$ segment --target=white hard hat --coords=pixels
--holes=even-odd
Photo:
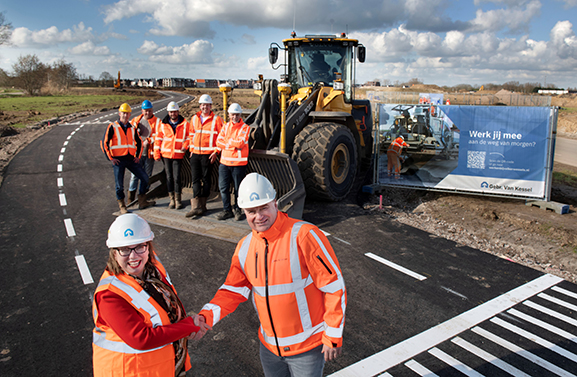
[[[212,104],[212,98],[207,94],[202,94],[199,100],[199,104]]]
[[[404,136],[403,135],[399,135],[399,137],[403,140],[404,140]]]
[[[135,214],[130,213],[119,216],[111,225],[108,231],[108,238],[106,242],[107,247],[112,248],[122,247],[139,244],[153,240],[154,235],[147,221]]]
[[[265,177],[257,173],[249,173],[242,181],[239,187],[238,200],[238,207],[243,208],[252,208],[261,206],[275,200],[276,196],[276,192],[270,181]]]
[[[240,114],[242,113],[242,109],[240,105],[237,103],[232,103],[229,108],[228,111],[228,113],[233,114]]]
[[[167,107],[167,111],[178,111],[179,109],[179,105],[175,102],[173,101],[169,103]]]

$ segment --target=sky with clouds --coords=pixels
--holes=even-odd
[[[339,34],[344,31],[367,47],[367,62],[357,65],[357,82],[378,79],[385,83],[405,82],[415,77],[427,84],[444,85],[502,83],[510,81],[547,83],[566,88],[577,88],[577,0],[287,0],[122,0],[118,1],[94,0],[20,0],[0,3],[0,10],[13,27],[10,43],[0,47],[0,68],[10,72],[19,55],[35,54],[46,64],[63,58],[74,64],[79,74],[92,75],[97,79],[104,70],[115,76],[119,70],[123,78],[175,77],[229,79],[251,79],[262,73],[267,78],[279,78],[281,72],[272,70],[266,52],[271,42],[281,43],[294,29],[299,37],[308,34]]]

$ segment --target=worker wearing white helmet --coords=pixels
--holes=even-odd
[[[200,111],[195,114],[191,119],[191,141],[189,147],[191,154],[190,161],[193,191],[193,197],[191,200],[191,209],[186,215],[186,217],[198,218],[206,213],[207,209],[206,204],[212,184],[212,173],[213,165],[216,161],[216,154],[213,154],[216,148],[216,142],[219,134],[223,126],[223,122],[222,118],[212,112],[212,98],[207,94],[203,94],[199,99],[199,105]]]
[[[170,199],[169,208],[173,208],[180,209],[184,208],[181,201],[181,195],[182,191],[181,182],[181,172],[182,161],[189,146],[191,132],[191,128],[189,122],[179,114],[179,105],[173,101],[168,104],[167,109],[168,114],[162,121],[157,131],[154,146],[154,159],[159,160],[162,158],[164,164],[167,181],[167,186]]]
[[[152,241],[154,235],[148,223],[136,214],[125,214],[118,217],[110,226],[106,243],[109,248],[109,253],[107,265],[94,294],[93,313],[95,326],[93,333],[93,362],[94,376],[108,376],[117,375],[182,376],[191,366],[187,349],[187,339],[200,339],[204,333],[194,323],[197,316],[189,317],[179,299],[164,267],[157,258]]]
[[[205,305],[199,314],[199,324],[202,332],[208,330],[250,297],[247,292],[252,291],[253,303],[261,321],[258,335],[260,342],[260,356],[265,376],[292,375],[291,370],[301,370],[300,375],[321,377],[325,361],[332,361],[341,354],[342,340],[347,299],[346,289],[339,263],[332,247],[323,232],[312,224],[297,220],[278,210],[275,190],[268,178],[256,173],[246,175],[240,186],[238,199],[239,205],[243,209],[252,232],[241,240],[237,245],[226,280],[209,304]]]
[[[250,127],[243,122],[242,117],[242,107],[237,103],[232,103],[228,110],[230,120],[222,129],[218,136],[215,150],[211,155],[211,160],[221,153],[219,172],[219,187],[223,203],[223,211],[217,215],[217,220],[225,220],[233,217],[238,221],[242,220],[243,215],[237,204],[237,197],[240,184],[246,173],[246,168],[248,161],[249,148],[248,143]],[[231,203],[230,183],[234,183],[235,202],[234,207]]]
[[[395,179],[400,179],[401,163],[402,156],[401,158],[403,148],[407,148],[408,144],[404,140],[404,135],[399,135],[389,146],[387,153],[387,161],[388,177],[392,176],[394,172]]]

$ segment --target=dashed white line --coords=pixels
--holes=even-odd
[[[59,196],[60,205],[62,206],[66,206],[67,204],[66,198],[64,193],[60,193]]]
[[[64,158],[64,155],[60,154],[62,155],[59,155],[58,160],[60,162],[62,162]]]
[[[66,229],[68,237],[71,237],[76,236],[76,235],[72,221],[69,217],[68,219],[64,219],[64,222]]]
[[[57,167],[57,172],[62,172],[62,164],[58,164]]]
[[[61,154],[65,153],[66,149],[67,148],[63,147],[60,152]]]
[[[63,187],[63,178],[57,178],[57,185],[59,188]]]
[[[368,257],[388,266],[396,270],[412,277],[421,281],[426,279],[426,277],[410,270],[395,263],[387,260],[381,257],[369,252],[364,255]]]
[[[69,141],[65,141],[63,145],[66,146],[68,145]]]
[[[77,255],[75,258],[76,262],[82,278],[84,285],[94,283],[94,281],[91,274],[84,257],[83,255]]]

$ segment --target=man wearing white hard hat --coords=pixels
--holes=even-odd
[[[248,163],[249,148],[248,143],[250,127],[243,122],[242,117],[242,108],[238,103],[234,103],[229,106],[228,112],[230,120],[222,129],[217,139],[216,148],[211,155],[210,160],[215,159],[218,153],[221,153],[219,172],[219,188],[223,203],[223,211],[217,215],[217,220],[225,220],[233,217],[238,221],[242,220],[243,215],[241,211],[238,207],[237,200],[240,183],[246,174],[246,167]],[[232,182],[234,184],[235,202],[233,207],[231,201],[230,186]]]
[[[193,190],[193,197],[191,200],[191,209],[186,215],[186,217],[198,218],[207,212],[206,204],[210,191],[212,183],[212,169],[213,165],[216,161],[216,155],[212,155],[216,148],[216,142],[219,134],[223,126],[223,122],[222,118],[212,112],[212,100],[209,95],[203,94],[199,99],[199,105],[200,111],[193,115],[191,122],[191,141],[189,147],[191,153],[190,160],[191,171]]]
[[[260,342],[260,356],[265,376],[322,376],[325,361],[335,360],[341,353],[347,296],[345,285],[337,258],[325,234],[312,224],[290,218],[278,209],[275,190],[268,178],[256,173],[250,173],[241,183],[238,197],[239,207],[243,208],[252,232],[239,242],[234,253],[227,278],[212,300],[202,308],[197,322],[203,333],[237,308],[239,304],[247,300],[252,292],[253,302],[261,322],[258,334]]]
[[[186,119],[179,114],[179,105],[173,101],[168,104],[167,109],[168,114],[162,121],[157,131],[154,146],[154,159],[159,160],[162,158],[164,164],[167,181],[167,186],[170,199],[169,208],[181,209],[185,207],[181,204],[181,196],[182,190],[180,173],[182,162],[189,145],[190,139],[190,125]]]

